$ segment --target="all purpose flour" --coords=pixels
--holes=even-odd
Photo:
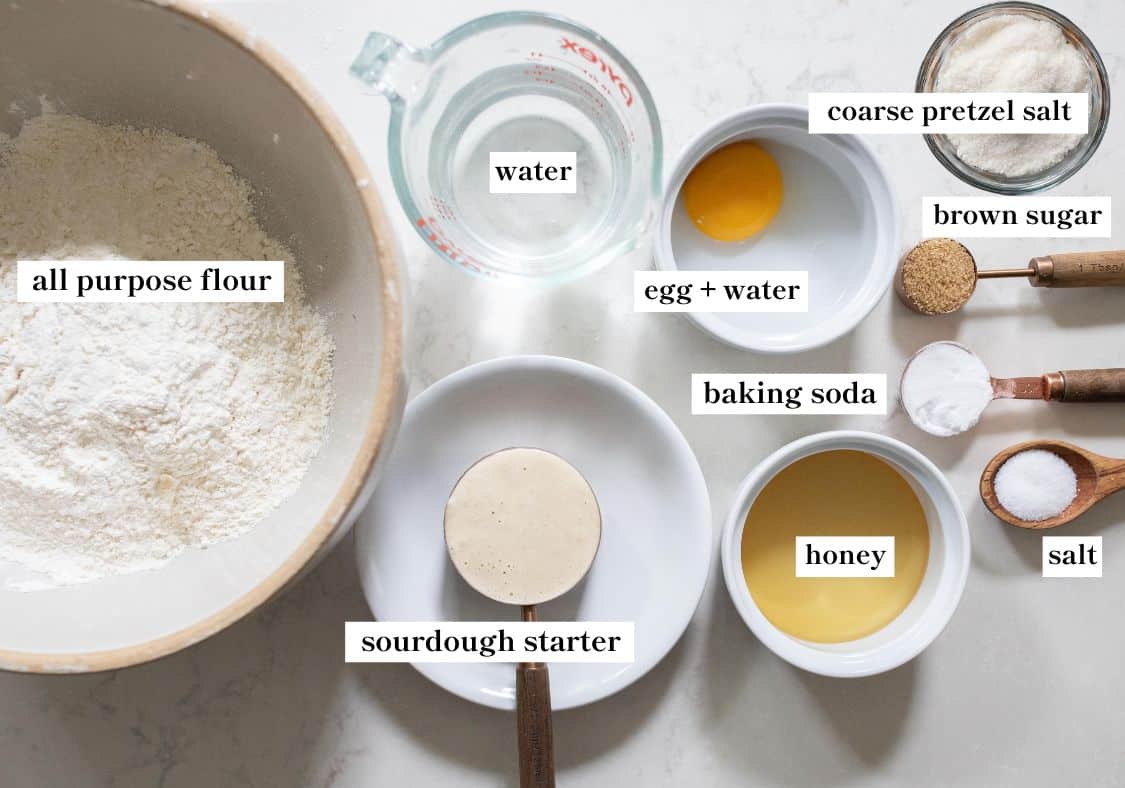
[[[322,441],[331,403],[332,344],[323,320],[305,303],[296,267],[287,263],[284,304],[103,304],[78,306],[16,303],[16,258],[235,259],[292,259],[286,249],[263,233],[252,213],[249,188],[208,146],[167,133],[101,126],[73,116],[48,113],[28,121],[15,139],[0,138],[0,557],[38,573],[24,588],[69,584],[157,566],[190,547],[203,546],[247,532],[296,488]]]

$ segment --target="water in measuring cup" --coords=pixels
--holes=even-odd
[[[453,97],[439,122],[430,148],[429,179],[435,197],[449,207],[457,223],[494,265],[513,271],[544,273],[567,267],[600,245],[614,230],[614,222],[623,207],[632,164],[626,128],[587,81],[564,72],[553,72],[551,82],[530,79],[526,66],[514,65],[490,70],[469,83]],[[489,153],[504,151],[576,152],[576,190],[575,194],[491,194],[489,188]]]

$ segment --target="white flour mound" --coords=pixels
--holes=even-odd
[[[25,589],[65,585],[159,566],[187,548],[207,545],[245,533],[295,490],[322,442],[331,405],[332,343],[323,320],[305,303],[298,273],[286,248],[266,236],[253,217],[249,187],[205,145],[164,132],[100,126],[78,117],[48,113],[28,121],[17,138],[0,138],[0,557],[34,571],[36,580],[13,584]],[[16,259],[107,258],[141,259],[286,259],[286,301],[282,304],[16,304]]]

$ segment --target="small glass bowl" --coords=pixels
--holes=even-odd
[[[932,153],[944,167],[963,181],[978,188],[996,193],[1013,195],[1034,193],[1050,189],[1068,179],[1088,161],[1098,147],[1107,128],[1110,109],[1109,79],[1102,59],[1093,44],[1075,24],[1054,10],[1033,3],[1015,2],[997,2],[974,9],[958,17],[939,34],[922,61],[916,82],[915,92],[934,92],[937,75],[951,46],[963,31],[971,25],[988,17],[1006,14],[1022,15],[1053,22],[1060,27],[1068,40],[1084,58],[1090,70],[1090,126],[1085,138],[1060,161],[1047,169],[1033,174],[1011,178],[972,167],[959,159],[947,135],[925,135],[925,139]]]

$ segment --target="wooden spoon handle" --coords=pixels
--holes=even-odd
[[[1032,273],[1031,282],[1034,286],[1051,287],[1125,286],[1125,250],[1109,251],[1066,253],[1034,258],[1031,262]]]
[[[1118,460],[1102,457],[1097,464],[1098,468],[1098,477],[1097,492],[1101,497],[1125,490],[1125,460]]]
[[[516,682],[518,738],[520,781],[521,788],[555,788],[555,773],[552,717],[548,669],[545,663],[520,663],[517,668]]]
[[[1061,391],[1056,391],[1057,395],[1049,398],[1067,402],[1125,402],[1125,368],[1109,369],[1070,370],[1059,373],[1062,379]]]

